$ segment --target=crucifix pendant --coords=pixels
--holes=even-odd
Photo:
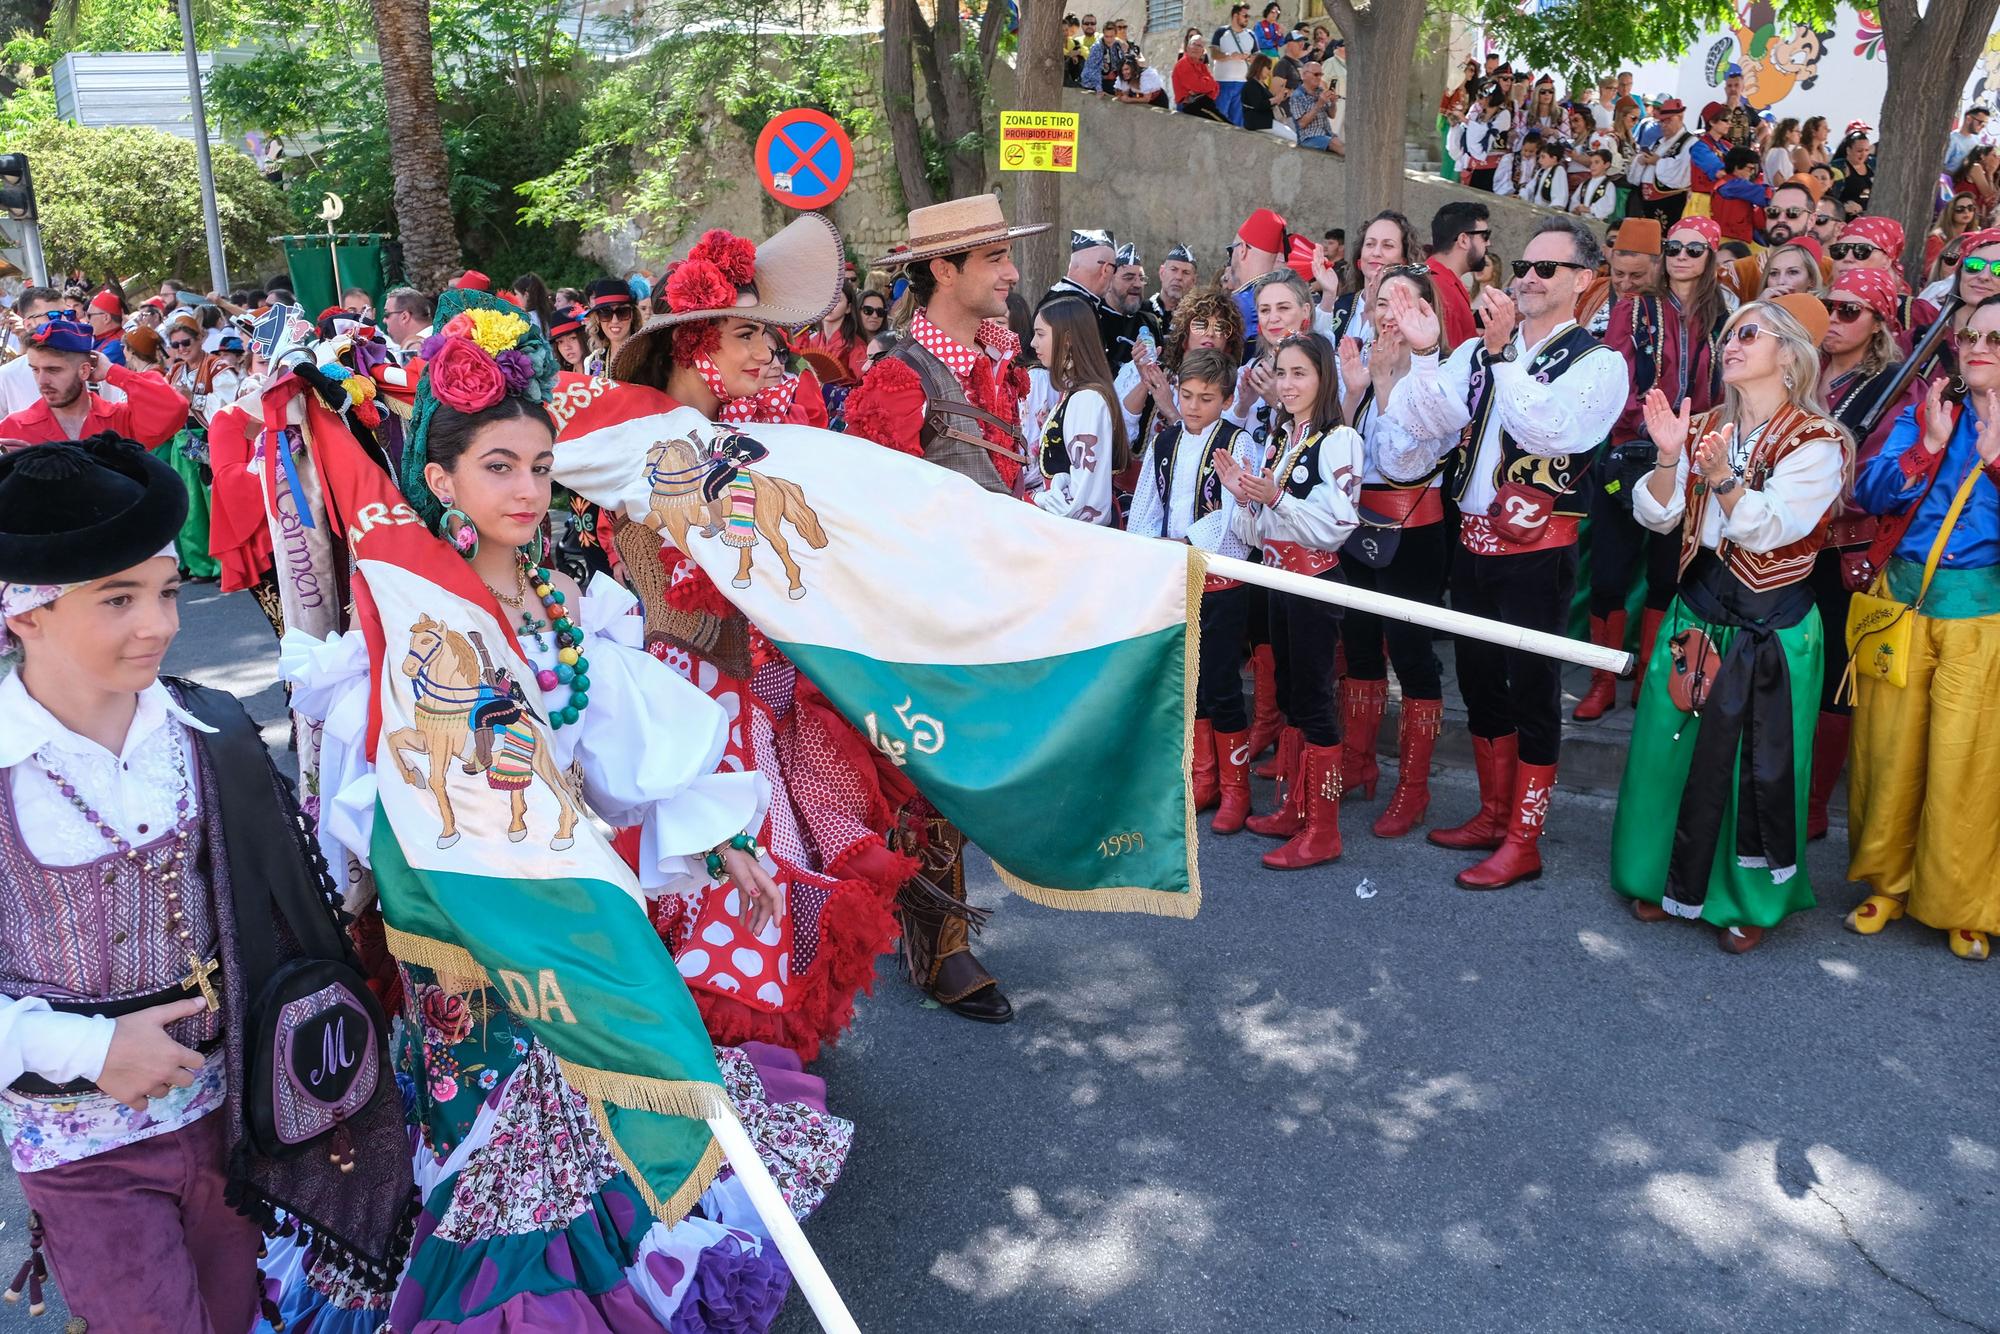
[[[533,617],[525,611],[521,615],[521,628],[522,632],[533,636],[537,649],[546,649],[547,646],[542,633],[547,626],[547,622]]]
[[[213,976],[219,969],[219,964],[214,961],[204,962],[191,952],[187,956],[190,963],[190,972],[180,980],[180,986],[197,988],[210,1012],[219,1010],[219,996],[211,980]]]

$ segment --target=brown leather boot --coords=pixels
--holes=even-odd
[[[1810,841],[1826,838],[1829,830],[1828,804],[1833,790],[1837,785],[1848,755],[1851,716],[1822,711],[1818,716],[1813,748],[1807,807],[1807,836]]]
[[[1262,862],[1268,869],[1298,870],[1338,860],[1342,851],[1339,823],[1339,806],[1341,794],[1341,745],[1329,747],[1308,746],[1304,748],[1304,768],[1301,786],[1304,790],[1305,822],[1303,829],[1282,846],[1263,855]]]
[[[1252,760],[1259,758],[1276,743],[1286,722],[1276,703],[1275,662],[1272,647],[1268,643],[1256,646],[1250,657],[1253,679],[1253,713],[1249,739]]]
[[[1388,804],[1373,825],[1373,835],[1382,838],[1399,838],[1407,835],[1421,822],[1430,802],[1429,771],[1437,739],[1441,733],[1443,700],[1412,699],[1404,697],[1398,742],[1399,754],[1397,781]]]
[[[1219,805],[1210,827],[1211,832],[1218,835],[1232,835],[1243,830],[1250,807],[1248,752],[1248,731],[1232,733],[1213,733],[1213,761],[1219,773]]]
[[[1342,735],[1342,792],[1351,799],[1357,792],[1362,799],[1372,800],[1379,780],[1379,762],[1376,749],[1387,703],[1387,680],[1342,679],[1338,691],[1343,716]]]
[[[1220,797],[1217,773],[1214,735],[1211,722],[1206,719],[1196,719],[1194,725],[1189,752],[1192,781],[1194,809],[1198,812],[1214,808]]]
[[[1458,827],[1432,829],[1427,837],[1432,844],[1457,850],[1492,850],[1500,847],[1509,827],[1509,805],[1512,798],[1518,750],[1517,733],[1491,739],[1473,737],[1475,764],[1481,798],[1480,808],[1472,818]]]
[[[1460,888],[1471,890],[1495,890],[1539,878],[1542,869],[1538,848],[1556,780],[1556,766],[1519,763],[1509,829],[1500,847],[1480,863],[1455,877]]]
[[[897,895],[896,912],[902,929],[899,950],[912,982],[947,1010],[980,1022],[1003,1023],[1012,1019],[1014,1010],[995,979],[971,953],[969,935],[983,923],[987,914],[967,903],[962,860],[963,834],[947,826],[943,835],[933,835],[932,847],[947,850],[952,860],[946,870],[930,870],[941,858],[927,856],[927,872],[906,882]]]
[[[1579,721],[1597,720],[1617,706],[1617,678],[1612,672],[1593,670],[1591,684],[1573,712],[1573,719]],[[1601,646],[1622,650],[1627,624],[1627,614],[1620,609],[1603,618],[1591,617],[1591,643]]]
[[[1280,743],[1279,760],[1285,767],[1280,789],[1278,806],[1267,814],[1249,817],[1245,825],[1252,832],[1263,836],[1288,839],[1303,828],[1305,819],[1302,773],[1304,749],[1302,735],[1296,728],[1286,728]]]

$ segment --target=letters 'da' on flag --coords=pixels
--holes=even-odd
[[[559,424],[555,477],[580,495],[649,526],[701,566],[715,584],[967,838],[988,853],[1009,888],[1038,903],[1061,908],[1195,917],[1200,894],[1187,763],[1202,583],[1200,556],[1193,548],[1054,517],[925,461],[846,435],[796,425],[721,426],[649,387],[566,376],[551,405]]]
[[[637,882],[555,771],[544,720],[528,713],[535,759],[523,799],[524,831],[511,838],[513,793],[458,776],[478,693],[504,673],[514,682],[535,680],[508,623],[467,563],[428,530],[341,422],[306,393],[306,429],[330,517],[345,535],[354,561],[355,618],[366,636],[372,685],[367,745],[380,780],[370,859],[390,946],[400,959],[432,969],[456,987],[491,986],[554,1055],[567,1082],[586,1098],[612,1150],[658,1218],[670,1223],[682,1218],[712,1179],[722,1157],[704,1118],[734,1113],[722,1088],[713,1048],[681,975],[642,908]],[[442,768],[442,800],[428,784]]]

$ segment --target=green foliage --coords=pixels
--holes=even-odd
[[[833,116],[856,139],[875,132],[875,115],[861,103],[870,85],[861,44],[852,37],[798,32],[807,15],[788,16],[768,7],[721,23],[691,10],[661,17],[662,30],[674,33],[657,41],[643,56],[612,72],[585,100],[578,147],[557,166],[520,186],[526,220],[546,224],[567,223],[591,232],[641,227],[656,247],[670,243],[709,197],[708,183],[716,173],[750,171],[747,161],[719,163],[713,147],[717,125],[725,120],[753,137],[775,113],[797,107],[815,107]]]
[[[1535,68],[1591,78],[1629,62],[1676,55],[1689,47],[1702,31],[1731,27],[1737,22],[1738,6],[1730,0],[1655,0],[1639,5],[1626,0],[1539,0],[1524,7],[1512,0],[1481,0],[1476,13],[1495,42],[1514,59]],[[1793,0],[1775,6],[1780,20],[1830,25],[1835,0]]]
[[[193,143],[161,131],[134,127],[88,128],[50,119],[7,136],[6,149],[28,153],[33,160],[44,250],[52,274],[80,269],[93,277],[139,275],[147,280],[206,273],[204,226]],[[290,221],[281,198],[243,154],[222,151],[212,155],[225,249],[232,273],[266,272],[274,258],[268,238],[288,229]]]

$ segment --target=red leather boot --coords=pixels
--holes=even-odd
[[[1492,850],[1500,846],[1508,830],[1518,751],[1517,733],[1491,739],[1473,737],[1475,764],[1481,798],[1480,808],[1472,818],[1458,827],[1432,829],[1427,837],[1432,844],[1458,850]]]
[[[1556,779],[1555,765],[1517,764],[1516,789],[1512,807],[1510,828],[1499,848],[1483,861],[1455,877],[1460,888],[1472,890],[1494,890],[1537,879],[1542,872],[1538,849]]]
[[[1211,832],[1218,835],[1231,835],[1243,830],[1250,806],[1248,731],[1232,733],[1215,733],[1213,737],[1213,761],[1219,772],[1220,803],[1210,827]]]
[[[1277,746],[1270,757],[1262,764],[1253,769],[1253,774],[1258,777],[1281,780],[1288,779],[1292,772],[1292,761],[1287,759],[1288,752],[1286,748],[1288,742],[1293,745],[1302,744],[1302,739],[1296,728],[1285,726],[1280,729]],[[1254,748],[1256,734],[1253,727],[1251,742]]]
[[[1286,722],[1276,703],[1275,662],[1272,647],[1268,643],[1256,646],[1250,657],[1253,679],[1253,711],[1249,742],[1253,760],[1261,756],[1276,743]]]
[[[1616,707],[1617,677],[1611,672],[1594,670],[1589,688],[1572,714],[1574,721],[1588,721],[1598,719]],[[1621,609],[1603,618],[1591,617],[1591,642],[1600,646],[1623,649],[1628,616]]]
[[[1639,649],[1634,677],[1631,701],[1634,708],[1638,704],[1648,664],[1652,656],[1659,631],[1665,619],[1665,612],[1648,608],[1642,612]]]
[[[1807,836],[1809,840],[1824,839],[1829,831],[1828,803],[1848,757],[1851,716],[1822,711],[1818,716],[1813,748],[1807,811]]]
[[[1365,799],[1372,800],[1379,780],[1377,744],[1387,702],[1387,680],[1358,680],[1349,678],[1339,681],[1338,693],[1343,714],[1342,749],[1342,787],[1345,794],[1359,793]]]
[[[1404,698],[1399,733],[1399,755],[1397,781],[1388,804],[1373,825],[1373,833],[1379,838],[1399,838],[1408,834],[1421,822],[1430,802],[1429,771],[1437,738],[1441,734],[1443,701]]]
[[[1277,761],[1283,767],[1278,807],[1266,815],[1248,817],[1245,825],[1251,832],[1268,837],[1289,838],[1303,828],[1305,815],[1302,775],[1303,753],[1304,749],[1302,735],[1297,729],[1287,727],[1281,738]]]
[[[1304,791],[1305,827],[1284,845],[1265,854],[1261,860],[1268,869],[1297,870],[1337,860],[1342,851],[1339,823],[1339,802],[1341,791],[1342,745],[1328,747],[1305,746],[1302,786]]]
[[[1209,810],[1216,806],[1220,798],[1214,734],[1211,721],[1204,719],[1195,719],[1189,753],[1192,781],[1194,808],[1197,812]]]

